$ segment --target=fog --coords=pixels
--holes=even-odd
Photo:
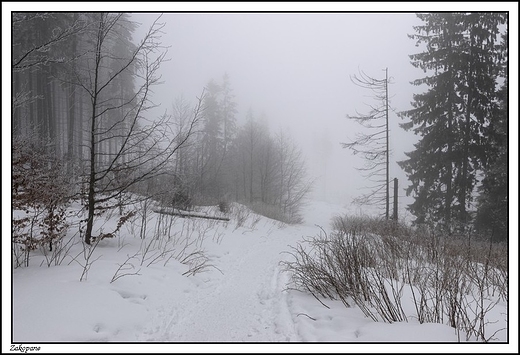
[[[161,104],[161,110],[170,110],[174,99],[181,96],[193,103],[211,79],[221,83],[224,73],[228,75],[238,108],[237,121],[243,121],[248,109],[266,118],[271,131],[287,130],[304,152],[310,177],[316,179],[312,195],[315,199],[350,204],[353,198],[368,191],[362,189],[368,184],[357,169],[363,165],[362,160],[339,144],[354,139],[356,132],[363,132],[364,128],[354,121],[347,119],[346,114],[368,113],[368,105],[376,103],[370,91],[361,89],[352,83],[350,76],[358,74],[360,70],[377,79],[384,79],[386,67],[390,77],[389,94],[391,109],[389,116],[391,160],[390,178],[399,178],[400,216],[404,217],[404,208],[412,199],[405,196],[406,177],[396,162],[405,158],[404,152],[412,150],[416,137],[400,128],[398,124],[404,121],[395,113],[411,108],[412,94],[421,89],[409,83],[425,74],[410,64],[409,55],[419,51],[414,42],[406,35],[414,33],[413,26],[420,24],[414,13],[227,13],[164,13],[159,21],[165,23],[162,44],[169,47],[168,54],[169,61],[163,64],[161,72],[163,84],[155,88],[154,102]],[[160,13],[134,13],[131,18],[141,24],[135,35],[137,41]]]

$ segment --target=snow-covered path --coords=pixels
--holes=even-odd
[[[255,230],[232,240],[223,241],[221,246],[222,254],[211,255],[213,264],[218,270],[211,271],[204,280],[194,287],[185,289],[179,297],[174,297],[166,304],[160,318],[154,321],[150,330],[145,332],[144,340],[175,341],[281,341],[298,340],[293,325],[286,300],[282,291],[286,284],[285,275],[281,270],[279,263],[283,255],[279,253],[285,248],[288,242],[277,238],[282,236],[274,232],[269,235],[258,235]],[[225,247],[232,242],[232,248]],[[158,328],[157,320],[161,323]]]
[[[214,260],[215,265],[222,271],[221,277],[210,280],[191,291],[185,292],[181,300],[171,300],[171,311],[164,315],[172,318],[158,333],[152,334],[148,340],[177,341],[282,341],[297,340],[288,309],[282,290],[285,284],[279,265],[280,257],[279,248],[275,248],[275,243],[267,243],[262,239],[243,243],[243,248],[235,248],[230,252]]]
[[[158,341],[232,341],[236,342],[249,341],[255,342],[262,341],[274,342],[298,341],[302,340],[296,329],[286,289],[288,277],[279,261],[289,257],[285,252],[307,233],[315,233],[317,228],[314,224],[328,223],[330,216],[327,211],[320,213],[314,213],[314,222],[307,220],[304,225],[286,227],[281,229],[273,228],[272,221],[265,221],[265,226],[259,225],[250,231],[235,235],[227,235],[217,250],[212,250],[212,263],[218,270],[211,271],[203,281],[167,302],[160,313],[143,333],[139,340]]]
[[[123,230],[120,237],[104,241],[95,249],[93,266],[84,280],[78,280],[82,273],[82,243],[76,242],[70,254],[80,261],[75,263],[67,258],[61,266],[47,268],[37,267],[45,262],[43,255],[36,255],[31,262],[36,268],[15,268],[14,289],[14,333],[16,341],[102,341],[219,342],[223,341],[242,342],[281,342],[305,340],[298,330],[299,310],[290,291],[285,291],[289,278],[279,261],[292,259],[286,252],[305,236],[314,235],[320,230],[315,225],[328,225],[331,215],[338,212],[338,207],[313,204],[305,214],[306,223],[298,225],[286,225],[254,214],[250,215],[245,223],[239,225],[236,219],[228,222],[192,219],[176,219],[174,236],[178,236],[181,230],[192,238],[205,235],[202,247],[211,267],[193,276],[183,276],[189,267],[173,259],[168,263],[169,258],[155,258],[163,249],[145,250],[143,246],[154,241],[150,237],[143,242],[134,236],[133,225],[128,225],[129,233]],[[148,235],[154,236],[156,214],[150,216]],[[31,301],[37,292],[40,302]],[[61,312],[66,299],[67,312]],[[176,251],[183,246],[175,244]],[[116,227],[105,225],[107,229]]]
[[[147,239],[136,238],[130,224],[128,234],[124,229],[119,238],[110,239],[100,244],[95,251],[93,264],[84,280],[78,281],[82,273],[82,244],[77,242],[69,254],[79,259],[76,263],[69,256],[61,265],[46,267],[44,256],[36,253],[31,260],[31,267],[17,268],[13,270],[13,340],[17,342],[72,342],[99,343],[105,352],[106,342],[136,342],[130,347],[133,352],[137,344],[165,343],[278,342],[305,342],[305,350],[309,349],[310,343],[349,342],[347,351],[354,351],[353,342],[371,342],[456,342],[465,339],[465,335],[444,324],[428,323],[421,324],[411,316],[406,322],[388,324],[374,322],[357,307],[345,308],[340,301],[323,300],[327,308],[306,293],[286,289],[290,277],[279,261],[294,259],[289,253],[303,237],[313,237],[320,233],[320,226],[329,231],[331,216],[346,213],[346,207],[313,201],[304,212],[305,223],[282,227],[272,220],[254,215],[242,226],[238,226],[236,218],[228,223],[208,220],[180,219],[175,221],[175,238],[182,232],[196,238],[204,234],[203,249],[213,267],[193,276],[185,276],[189,266],[174,259],[156,257],[164,249],[144,250],[142,242],[151,243],[157,215],[151,215]],[[490,323],[498,341],[507,341],[507,305],[500,302],[490,314],[499,323]],[[403,299],[403,305],[413,314],[413,305],[410,299]]]

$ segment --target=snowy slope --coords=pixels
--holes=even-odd
[[[81,250],[81,242],[75,245],[70,257],[59,266],[39,266],[44,256],[33,256],[30,268],[18,268],[13,271],[13,342],[141,342],[145,344],[160,342],[415,342],[457,342],[459,338],[453,328],[441,324],[398,323],[394,324],[374,323],[355,307],[347,309],[340,302],[326,301],[330,309],[325,308],[310,295],[286,288],[290,277],[279,262],[292,257],[285,252],[301,238],[319,233],[318,225],[328,230],[331,217],[348,211],[344,207],[316,201],[307,205],[304,212],[305,222],[300,225],[288,226],[250,213],[242,226],[232,217],[230,222],[197,219],[177,218],[173,224],[176,236],[183,235],[197,241],[209,259],[210,266],[203,272],[190,276],[183,276],[189,269],[188,265],[149,250],[145,262],[142,255],[144,242],[133,236],[139,228],[126,226],[117,238],[101,241],[93,255],[98,259],[93,262],[86,279],[79,281],[83,269],[79,262],[68,261]],[[149,214],[147,222],[148,228],[147,237],[153,234],[158,214]],[[114,277],[123,273],[117,269],[121,264],[128,274],[110,282]],[[498,340],[506,340],[506,330],[497,334]],[[505,305],[499,305],[496,311],[506,313]],[[155,250],[169,250],[165,244],[157,246]],[[320,351],[315,348],[307,347],[297,351]],[[113,221],[108,221],[103,226],[107,231]],[[180,250],[183,244],[178,240],[175,249]],[[130,353],[138,348],[127,348]]]

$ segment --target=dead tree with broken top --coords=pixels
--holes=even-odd
[[[376,79],[361,71],[356,75],[350,77],[351,81],[356,85],[371,92],[375,103],[369,105],[369,113],[361,114],[356,111],[356,115],[347,115],[347,118],[354,120],[360,124],[364,129],[362,132],[357,133],[355,139],[347,143],[341,143],[343,148],[347,148],[352,151],[354,155],[360,154],[364,160],[364,165],[356,169],[362,172],[363,176],[372,184],[366,187],[369,191],[356,198],[354,201],[359,204],[374,205],[380,205],[384,206],[384,216],[387,221],[390,217],[390,201],[389,158],[390,153],[389,142],[388,114],[389,110],[388,87],[389,82],[388,77],[388,69],[385,69],[385,77],[382,79]]]

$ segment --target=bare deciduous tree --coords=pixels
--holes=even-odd
[[[278,194],[279,198],[278,202],[280,207],[283,211],[284,215],[288,216],[290,220],[299,220],[299,210],[305,197],[311,190],[313,182],[305,180],[307,172],[302,152],[294,143],[286,133],[280,132],[276,138],[276,151],[278,155],[277,167],[279,171],[278,182],[279,189]]]
[[[159,83],[160,78],[158,71],[166,56],[168,50],[160,44],[161,29],[165,25],[158,22],[160,17],[155,20],[143,38],[133,50],[125,53],[117,53],[117,44],[128,21],[124,14],[99,13],[97,24],[91,33],[92,54],[85,64],[76,74],[77,83],[86,91],[90,99],[90,119],[88,131],[88,171],[85,178],[88,213],[84,243],[90,244],[93,232],[94,220],[97,213],[113,206],[105,206],[109,201],[161,174],[174,154],[187,140],[199,118],[202,97],[194,111],[192,120],[185,136],[180,140],[175,138],[171,116],[165,114],[157,119],[150,119],[146,114],[156,106],[151,100],[151,88]],[[134,78],[135,87],[132,95],[123,95],[111,89],[117,82],[129,77]]]
[[[62,63],[73,58],[67,58],[62,55],[57,55],[58,51],[52,51],[65,41],[83,31],[87,28],[88,24],[74,16],[73,21],[66,26],[61,27],[57,23],[48,36],[40,36],[37,41],[33,42],[27,40],[22,43],[15,42],[13,45],[12,71],[23,71],[36,66],[47,65],[51,63]],[[56,13],[39,12],[35,13],[19,12],[12,12],[12,29],[13,33],[23,32],[24,29],[33,27],[33,23],[56,20],[52,17],[59,15]]]

